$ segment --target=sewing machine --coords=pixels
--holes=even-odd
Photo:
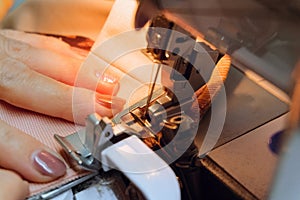
[[[153,77],[147,85],[147,95],[133,103],[112,119],[102,118],[95,114],[88,115],[85,129],[64,137],[56,135],[55,138],[69,155],[75,166],[92,172],[96,174],[89,185],[97,185],[101,182],[115,192],[114,198],[163,199],[266,199],[272,186],[273,176],[278,159],[278,155],[272,151],[270,141],[274,138],[274,134],[285,129],[289,102],[287,95],[291,89],[291,75],[298,58],[299,46],[299,4],[295,1],[273,3],[268,1],[206,1],[193,0],[189,1],[140,1],[136,16],[136,26],[140,27],[149,21],[145,36],[148,46],[140,51],[152,63]],[[90,57],[97,56],[100,52],[95,46]],[[72,182],[73,186],[87,180]],[[122,187],[127,189],[115,189]]]

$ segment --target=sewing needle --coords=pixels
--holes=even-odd
[[[158,65],[154,79],[153,83],[151,84],[150,84],[148,96],[146,104],[144,111],[144,117],[147,114],[148,108],[150,104],[150,102],[152,98],[153,93],[156,83],[158,75],[159,72],[161,67],[161,63],[157,61],[154,61],[153,65],[158,64]]]

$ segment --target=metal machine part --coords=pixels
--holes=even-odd
[[[131,175],[129,166],[134,166],[137,161],[129,155],[119,157],[115,153],[124,142],[129,143],[131,137],[136,136],[152,149],[151,153],[159,156],[163,160],[156,163],[167,163],[175,172],[181,184],[183,196],[190,198],[194,196],[187,185],[188,181],[185,176],[187,171],[195,171],[201,157],[194,143],[194,139],[197,133],[200,119],[207,109],[198,106],[198,97],[194,93],[204,87],[209,81],[220,55],[218,51],[212,49],[204,43],[198,41],[192,35],[176,24],[160,15],[153,19],[147,35],[148,48],[143,52],[158,65],[155,78],[149,89],[149,95],[135,104],[124,110],[112,119],[102,118],[95,114],[87,117],[85,129],[65,137],[55,136],[55,138],[72,159],[77,167],[96,172],[100,170],[109,171],[112,167],[120,170],[142,191],[146,198],[149,193],[140,182],[144,178]],[[172,178],[172,174],[167,166],[159,173],[161,177]],[[161,88],[154,90],[158,73],[162,73]],[[174,191],[169,191],[177,196],[176,183],[172,185]],[[210,102],[212,97],[208,97],[204,101]],[[148,158],[154,161],[156,157],[154,155]],[[142,167],[147,170],[150,165]],[[138,146],[137,142],[132,146]],[[143,144],[139,150],[143,150]],[[138,173],[136,168],[134,173]],[[168,190],[164,188],[164,193]],[[156,192],[152,192],[154,196]]]
[[[193,195],[188,186],[188,179],[185,177],[188,171],[197,171],[200,157],[198,150],[194,143],[194,139],[197,133],[200,119],[200,109],[195,91],[201,89],[209,80],[219,58],[219,52],[210,48],[206,44],[197,42],[195,38],[179,27],[162,16],[159,16],[153,20],[147,35],[148,47],[144,52],[160,66],[155,74],[162,73],[162,88],[154,90],[156,79],[149,89],[149,95],[135,104],[124,110],[112,119],[102,118],[95,114],[88,116],[85,129],[63,138],[55,134],[55,138],[75,162],[77,167],[92,171],[97,171],[101,170],[108,171],[112,168],[120,170],[138,187],[146,198],[160,193],[150,189],[158,185],[155,181],[163,179],[168,180],[169,187],[163,187],[164,193],[168,194],[168,188],[176,199],[178,194],[173,173],[175,172],[180,182],[183,193],[182,196],[190,199]],[[151,161],[152,165],[143,166],[141,160],[137,160],[129,155],[118,154],[120,148],[131,141],[134,135],[141,139],[134,142],[131,146],[139,146],[137,141],[142,141],[152,150],[145,162]],[[139,173],[138,168],[131,169],[135,164],[140,165],[143,170],[149,169],[151,171],[144,174],[152,174],[150,166],[160,170],[154,172],[161,176],[153,181],[153,186],[145,188],[142,182],[147,176],[131,175]],[[145,148],[141,144],[137,152],[141,151]],[[208,98],[204,101],[208,102],[212,100]],[[158,160],[154,154],[160,156]],[[127,144],[126,148],[131,148]],[[169,170],[173,168],[174,172]]]
[[[159,13],[165,13],[168,19],[177,20],[180,25],[185,24],[186,29],[214,45],[220,52],[229,54],[233,60],[233,64],[255,72],[287,93],[291,92],[293,82],[292,73],[296,64],[299,60],[299,55],[300,45],[298,37],[300,30],[298,25],[300,20],[299,16],[299,1],[276,1],[276,3],[266,0],[262,0],[256,1],[252,0],[242,1],[212,1],[208,2],[195,0],[185,1],[145,1],[141,0],[136,17],[136,26],[141,27],[150,19],[155,15]],[[296,188],[290,189],[286,194],[287,188],[283,189],[287,179],[292,176],[295,177],[291,172],[297,165],[297,158],[290,159],[290,155],[297,154],[295,147],[293,152],[288,152],[286,157],[282,158],[284,162],[279,170],[278,181],[275,185],[273,193],[269,198],[274,199],[289,196],[295,199]],[[291,141],[290,146],[285,148],[292,149],[295,145]],[[298,129],[292,139],[296,138]],[[146,5],[152,9],[147,10]]]
[[[267,0],[250,0],[242,1],[236,0],[230,1],[224,0],[206,2],[208,1],[190,0],[183,1],[169,0],[164,1],[158,0],[140,0],[135,20],[135,26],[139,28],[145,25],[147,22],[160,13],[164,13],[169,20],[174,20],[177,24],[184,25],[184,28],[194,35],[202,38],[214,45],[220,52],[228,54],[232,56],[234,62],[241,64],[265,78],[284,91],[289,92],[291,84],[290,79],[291,73],[299,57],[299,51],[300,45],[298,37],[300,32],[299,25],[300,17],[299,1],[295,0],[284,1],[280,0],[275,2]]]
[[[96,172],[107,172],[113,169],[116,169],[122,172],[138,189],[146,199],[165,199],[167,196],[160,194],[165,191],[169,198],[172,192],[172,199],[180,199],[180,194],[179,185],[175,175],[169,166],[138,138],[134,135],[137,134],[141,137],[142,132],[131,132],[132,128],[127,128],[127,124],[113,124],[112,121],[107,118],[100,118],[97,114],[93,114],[87,117],[85,130],[74,133],[66,137],[62,137],[55,135],[56,139],[76,164],[78,168]],[[146,182],[148,184],[142,184]]]
[[[202,155],[193,140],[198,132],[198,123],[208,109],[198,104],[199,96],[195,96],[209,82],[216,64],[224,54],[230,54],[236,63],[242,63],[272,81],[282,89],[288,90],[287,78],[290,74],[293,62],[283,64],[286,68],[284,74],[280,73],[281,68],[277,68],[277,64],[270,62],[269,57],[273,52],[274,37],[278,43],[277,34],[281,35],[277,30],[278,23],[282,25],[281,20],[270,24],[269,29],[264,33],[260,31],[265,22],[257,23],[257,18],[252,18],[249,12],[242,21],[222,16],[219,9],[223,7],[224,2],[216,9],[217,13],[216,24],[210,24],[204,23],[194,24],[192,19],[184,15],[187,8],[196,11],[186,6],[195,5],[199,6],[199,2],[176,2],[172,5],[167,2],[155,1],[141,1],[137,14],[136,22],[138,26],[142,25],[150,18],[151,22],[147,37],[148,47],[144,52],[158,65],[155,78],[161,70],[163,87],[155,91],[156,77],[149,89],[149,95],[137,103],[126,109],[111,120],[94,115],[88,116],[86,130],[63,138],[56,136],[56,138],[64,148],[79,165],[85,169],[96,170],[102,169],[107,171],[112,167],[122,171],[144,194],[147,199],[147,190],[143,190],[142,177],[136,178],[127,172],[133,169],[129,165],[134,166],[137,160],[127,155],[115,154],[120,147],[132,148],[125,145],[133,135],[139,138],[133,146],[138,145],[140,140],[149,147],[172,168],[179,180],[183,199],[192,199],[198,195],[196,189],[199,184],[199,178]],[[203,42],[198,42],[196,36],[202,33],[203,38],[217,47],[216,51]],[[168,19],[177,17],[187,23],[189,27],[181,27]],[[246,5],[253,6],[253,12],[265,8],[248,0]],[[171,14],[167,12],[167,18],[162,15],[152,18],[159,10],[176,11]],[[226,7],[234,10],[246,6],[238,4]],[[291,45],[290,41],[294,37],[280,37],[283,41],[288,41],[287,46]],[[206,98],[200,100],[208,102],[212,101],[213,95]],[[145,4],[150,5],[145,13]],[[178,9],[178,5],[182,5],[182,9]],[[272,16],[268,10],[267,16]],[[287,60],[283,54],[283,61]],[[290,19],[288,14],[285,19]]]

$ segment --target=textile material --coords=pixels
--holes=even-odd
[[[15,107],[6,103],[7,102],[0,101],[0,119],[34,137],[57,152],[61,152],[62,149],[52,136],[55,134],[65,136],[70,134],[82,128],[82,127],[58,118],[51,117],[26,110]],[[49,0],[43,1],[43,5],[37,0],[28,0],[28,3],[24,3],[6,18],[5,25],[9,27],[13,27],[18,29],[22,29],[34,32],[42,32],[46,33],[64,35],[64,33],[77,33],[78,31],[76,27],[73,31],[71,26],[65,27],[68,32],[61,31],[59,23],[58,23],[56,28],[52,30],[50,16],[46,17],[42,15],[39,19],[45,18],[44,24],[40,24],[36,21],[37,17],[33,17],[39,13],[35,12],[31,13],[32,9],[38,8],[44,8],[48,6],[54,6],[53,1]],[[30,196],[56,188],[70,181],[87,174],[87,172],[76,172],[68,166],[66,175],[55,181],[43,184],[37,183],[30,183]],[[132,90],[131,87],[136,87],[138,82],[129,76],[123,79],[121,84],[126,87],[122,89],[123,93],[127,95],[125,91]],[[81,29],[82,33],[78,33],[78,35],[87,36],[93,35],[101,25],[102,22],[100,19],[99,26],[95,27],[91,27],[95,30],[89,29]],[[85,7],[91,7],[95,4],[95,0],[84,1]],[[32,16],[27,19],[17,20],[26,13]],[[75,1],[65,0],[60,2],[63,4],[72,3],[73,6]],[[106,26],[109,29],[111,25],[116,26],[110,19]],[[129,0],[133,7],[136,5],[136,1]],[[121,15],[119,11],[114,10],[113,14]],[[48,14],[54,10],[48,8]],[[89,13],[95,17],[97,17],[94,12]],[[102,1],[108,4],[112,4],[112,2]],[[48,28],[46,25],[47,23],[51,25]],[[124,74],[124,73],[121,69],[119,73]],[[70,14],[67,18],[73,18]],[[36,2],[36,6],[31,7]],[[57,7],[57,3],[61,3],[56,1],[55,2]],[[99,13],[104,11],[100,9]],[[107,38],[103,38],[102,41],[106,39]],[[120,8],[117,5],[116,8]],[[59,12],[56,9],[55,12]],[[73,11],[71,14],[75,14]],[[81,12],[80,16],[83,16]],[[120,21],[118,24],[122,24]]]
[[[34,137],[57,152],[61,152],[62,148],[56,142],[53,137],[54,134],[65,136],[74,132],[82,127],[66,121],[56,118],[50,117],[40,114],[15,107],[8,104],[0,100],[0,119],[30,135]],[[38,183],[30,183],[30,194],[34,195],[47,190],[51,189],[68,182],[81,176],[87,173],[85,172],[76,172],[68,166],[66,175],[55,181],[48,183],[42,184]]]

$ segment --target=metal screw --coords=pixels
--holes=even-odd
[[[110,132],[106,132],[105,135],[105,137],[109,137],[110,136]]]

